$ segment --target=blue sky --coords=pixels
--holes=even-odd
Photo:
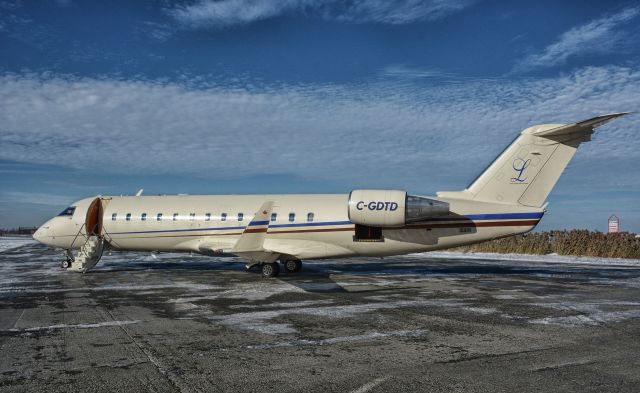
[[[640,111],[640,3],[624,1],[543,1],[529,2],[464,0],[442,1],[325,0],[119,1],[0,1],[0,227],[38,224],[84,196],[132,194],[143,187],[146,194],[288,193],[347,192],[354,188],[390,187],[424,195],[463,189],[524,127],[541,123],[567,123],[614,111]],[[541,229],[582,228],[606,230],[606,217],[616,212],[624,230],[640,232],[640,150],[638,146],[640,115],[633,114],[602,127],[593,142],[583,145],[554,190]]]

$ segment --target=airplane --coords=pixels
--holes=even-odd
[[[528,127],[463,191],[441,192],[429,197],[413,195],[401,190],[360,189],[346,194],[273,195],[208,195],[142,196],[140,192],[134,196],[98,196],[79,200],[45,223],[33,234],[34,239],[46,245],[67,250],[61,268],[84,273],[96,265],[105,249],[162,252],[192,252],[208,255],[235,255],[247,261],[247,270],[257,266],[263,277],[278,277],[281,264],[287,273],[295,273],[301,270],[303,260],[360,256],[382,257],[450,248],[524,233],[533,230],[546,212],[546,199],[581,143],[590,141],[594,129],[628,112],[603,115],[572,124],[544,124]]]

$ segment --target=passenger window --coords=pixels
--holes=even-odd
[[[157,216],[157,221],[162,221],[162,217],[163,215],[162,213],[158,213]]]
[[[222,213],[221,216],[221,221],[226,221],[227,217],[227,213]]]
[[[117,213],[113,213],[112,216],[112,221],[116,221],[117,219]]]
[[[295,213],[289,213],[289,221],[291,222],[295,221]]]
[[[142,213],[141,218],[142,221],[146,221],[147,215],[146,213]]]
[[[195,213],[190,213],[190,220],[193,221],[195,220]]]
[[[205,221],[210,221],[211,219],[211,213],[206,213],[205,216]]]
[[[244,217],[243,213],[238,213],[238,219],[239,223],[241,220],[242,222]]]
[[[314,214],[313,212],[309,212],[307,215],[307,222],[313,222],[314,218]]]
[[[277,217],[277,213],[272,213],[271,216],[271,221],[276,221]]]
[[[174,213],[173,216],[173,221],[177,221],[178,219],[179,214],[178,213]]]
[[[131,213],[127,213],[126,216],[126,221],[131,221]]]

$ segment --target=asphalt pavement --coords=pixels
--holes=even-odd
[[[264,391],[283,392],[542,392],[639,391],[640,380],[640,266],[557,263],[539,261],[453,258],[423,254],[381,259],[369,258],[304,262],[303,272],[267,279],[245,270],[240,259],[181,254],[116,253],[105,256],[95,269],[85,274],[62,271],[58,266],[62,254],[32,242],[0,253],[0,392],[50,392],[79,391],[102,392],[167,391],[190,392]]]

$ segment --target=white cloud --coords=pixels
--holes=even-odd
[[[121,174],[187,174],[212,178],[287,173],[305,178],[330,179],[355,186],[386,186],[428,191],[462,188],[523,128],[536,123],[577,121],[599,114],[617,111],[637,111],[640,86],[640,69],[604,67],[584,69],[571,75],[539,80],[447,80],[441,83],[430,78],[407,81],[393,78],[362,85],[342,85],[270,87],[246,89],[218,87],[194,88],[174,83],[25,75],[5,75],[0,81],[0,157],[6,160],[66,166]],[[640,189],[640,168],[635,164],[640,157],[635,143],[640,125],[640,116],[630,116],[607,125],[602,136],[586,145],[569,172],[577,174],[567,184],[578,189],[588,189],[592,183],[604,186],[619,178],[611,175],[611,162],[625,169],[625,189]]]
[[[526,57],[514,67],[514,71],[522,72],[537,68],[557,66],[564,63],[571,57],[593,53],[600,53],[623,52],[627,47],[626,42],[632,40],[637,41],[637,37],[626,35],[619,30],[620,25],[635,19],[640,13],[640,7],[630,7],[612,15],[608,15],[583,25],[571,29],[562,34],[557,41],[545,48],[542,52],[532,54]]]
[[[274,0],[270,1],[248,0],[201,0],[193,4],[180,6],[170,10],[170,14],[183,25],[196,28],[207,27],[225,27],[250,23],[287,14],[300,14],[345,22],[362,23],[406,24],[420,21],[441,19],[474,3],[478,0],[352,0],[348,1],[332,0]]]

